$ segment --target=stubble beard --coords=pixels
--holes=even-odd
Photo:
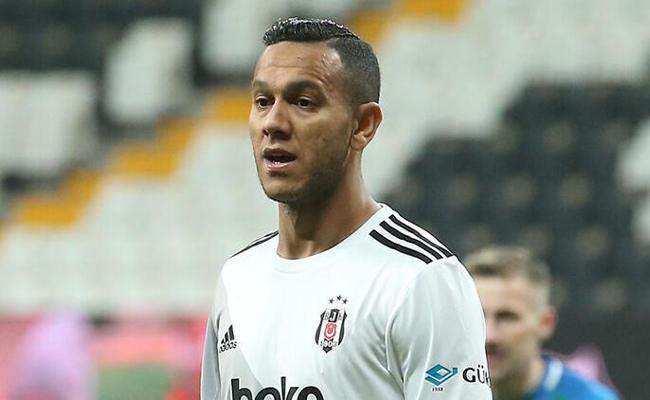
[[[300,187],[294,190],[286,191],[271,192],[264,184],[260,169],[263,167],[258,167],[258,177],[262,188],[265,194],[269,199],[292,208],[296,209],[316,206],[325,202],[329,199],[339,186],[342,180],[345,161],[348,153],[341,151],[324,160],[311,168],[312,171],[308,180]]]

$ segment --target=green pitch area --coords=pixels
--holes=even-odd
[[[165,398],[170,386],[170,375],[168,370],[165,366],[159,365],[151,365],[147,364],[120,368],[103,368],[99,371],[97,386],[97,400],[160,400]]]

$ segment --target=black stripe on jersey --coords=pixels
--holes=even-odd
[[[452,257],[453,253],[443,246],[432,241],[427,238],[415,229],[414,228],[399,220],[394,214],[389,217],[390,220],[399,226],[413,234],[428,244],[432,246],[438,250],[447,257]]]
[[[402,253],[418,259],[422,261],[427,264],[431,263],[432,259],[427,256],[426,255],[408,247],[403,246],[390,240],[375,230],[370,231],[370,236],[380,243],[390,248],[398,251]]]
[[[269,240],[278,235],[278,231],[274,231],[274,232],[269,233],[254,241],[250,244],[236,253],[231,256],[230,258],[234,257],[248,250]]]
[[[390,234],[399,239],[417,246],[432,256],[437,259],[441,259],[444,257],[433,248],[429,246],[420,240],[408,235],[403,233],[387,223],[386,221],[380,223],[381,227]]]

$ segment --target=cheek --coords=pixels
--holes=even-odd
[[[256,133],[252,128],[249,132],[249,137],[254,154],[256,160],[258,157],[258,155],[261,150],[262,144],[262,136],[257,134]]]
[[[256,135],[254,127],[251,125],[249,125],[249,138],[251,142],[251,143],[254,147],[256,143],[256,139],[257,135]]]
[[[350,144],[350,132],[348,126],[343,124],[339,124],[333,126],[329,132],[321,138],[321,147],[331,155],[332,157],[339,158],[341,153],[346,153]]]
[[[521,342],[525,337],[530,335],[529,329],[524,322],[520,321],[509,321],[507,322],[502,322],[498,328],[503,337],[512,342]]]
[[[340,162],[342,155],[346,153],[348,144],[344,137],[333,130],[321,130],[319,134],[315,135],[308,143],[305,143],[305,148],[309,149],[306,153],[306,159],[308,164],[314,167],[324,167],[331,166],[332,163]]]
[[[539,341],[539,336],[537,331],[534,326],[527,324],[523,324],[517,327],[517,329],[513,331],[512,342],[517,344],[518,346],[528,348],[534,348]]]

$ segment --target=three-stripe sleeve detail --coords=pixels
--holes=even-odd
[[[396,224],[419,238],[428,244],[432,246],[438,250],[446,257],[451,257],[455,255],[446,248],[439,244],[434,242],[419,232],[414,228],[399,220],[395,215],[390,215],[389,219]]]
[[[440,253],[420,240],[418,239],[403,233],[391,226],[385,221],[380,224],[382,228],[397,238],[417,246],[432,256],[437,259],[442,259],[443,257]]]
[[[443,246],[428,238],[408,223],[399,219],[396,215],[392,215],[387,219],[379,224],[383,231],[374,229],[370,232],[370,236],[378,242],[387,247],[409,256],[416,258],[427,264],[431,263],[434,259],[441,259],[453,256],[453,253]],[[405,245],[409,244],[415,247]]]
[[[381,234],[377,230],[372,230],[369,235],[382,244],[386,246],[402,253],[419,259],[427,264],[429,264],[432,260],[432,259],[421,253],[408,247],[404,246],[392,241]]]

